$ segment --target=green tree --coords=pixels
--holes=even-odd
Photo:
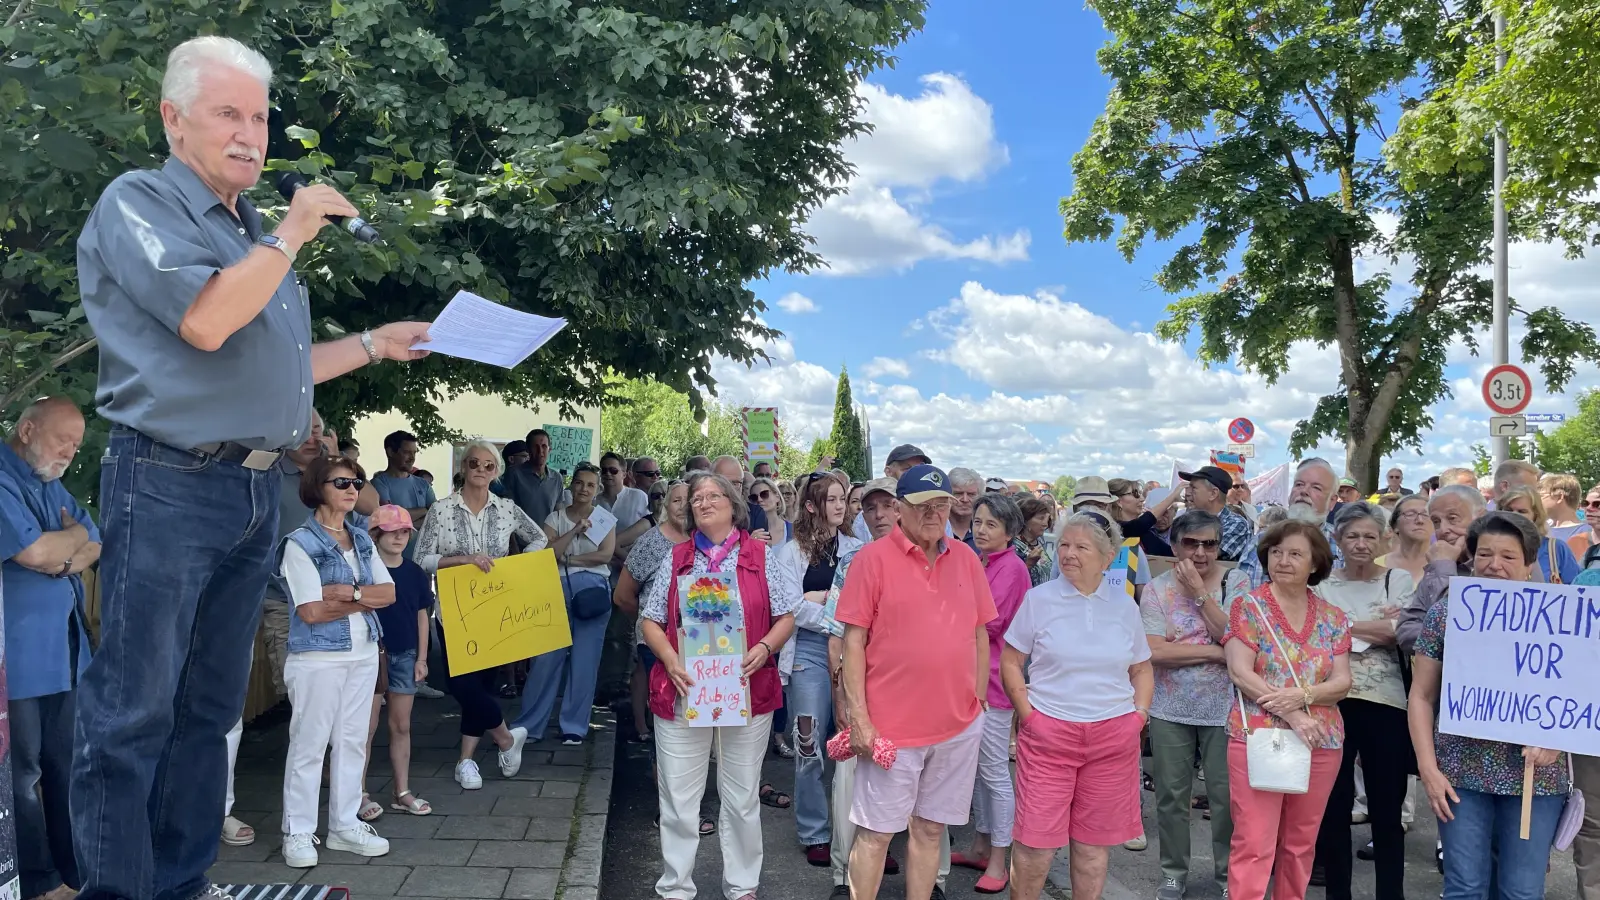
[[[1476,271],[1487,258],[1490,227],[1487,177],[1481,168],[1422,174],[1401,184],[1383,164],[1384,109],[1418,100],[1417,92],[1453,79],[1460,50],[1455,34],[1475,10],[1400,2],[1356,5],[1325,0],[1291,0],[1266,6],[1234,0],[1092,0],[1113,37],[1098,58],[1114,84],[1105,109],[1074,161],[1075,190],[1060,204],[1070,242],[1112,238],[1128,260],[1146,243],[1176,241],[1176,250],[1154,278],[1163,289],[1180,296],[1157,331],[1171,341],[1198,333],[1198,357],[1209,365],[1236,361],[1274,383],[1287,369],[1291,345],[1302,340],[1337,348],[1340,382],[1293,431],[1289,449],[1298,455],[1326,436],[1344,440],[1349,472],[1365,490],[1375,489],[1381,459],[1403,446],[1415,446],[1432,421],[1430,410],[1450,392],[1443,373],[1447,345],[1458,338],[1470,347],[1491,318],[1491,287]],[[1571,376],[1573,360],[1600,358],[1594,331],[1547,307],[1527,314],[1523,358],[1539,360],[1549,389],[1559,390]],[[1363,256],[1410,255],[1417,262],[1409,285],[1396,286],[1384,272],[1361,278],[1356,263]],[[1395,223],[1391,234],[1377,227],[1379,213]]]
[[[1593,191],[1600,171],[1600,97],[1592,88],[1600,79],[1600,14],[1592,0],[1498,0],[1488,5],[1507,17],[1504,37],[1496,43],[1487,15],[1469,35],[1464,63],[1454,78],[1402,117],[1388,156],[1406,175],[1438,174],[1485,165],[1484,149],[1498,125],[1506,131],[1508,148],[1507,202],[1536,236],[1560,238],[1575,250],[1592,244],[1600,227],[1600,200]],[[1508,58],[1505,70],[1495,73],[1495,55],[1503,50]]]
[[[869,462],[866,457],[865,437],[861,422],[855,408],[847,369],[842,366],[837,385],[831,433],[832,454],[836,457],[836,466],[846,471],[853,480],[864,481],[868,478]]]
[[[157,166],[164,151],[158,104],[161,68],[169,48],[198,33],[225,33],[262,51],[276,69],[270,169],[323,177],[345,191],[389,240],[385,247],[365,246],[331,234],[305,251],[298,269],[308,279],[318,333],[332,336],[398,318],[430,319],[457,290],[467,289],[516,308],[566,318],[570,324],[528,364],[509,371],[438,356],[414,365],[372,367],[318,388],[318,405],[337,427],[368,413],[398,408],[426,441],[444,434],[438,405],[463,392],[496,393],[516,403],[549,396],[562,405],[601,402],[607,373],[654,377],[680,391],[715,387],[709,368],[715,354],[750,362],[773,331],[753,322],[763,307],[747,285],[778,268],[804,272],[820,263],[801,228],[805,215],[842,188],[850,172],[840,144],[863,130],[855,89],[922,20],[922,1],[768,0],[706,5],[558,0],[540,3],[267,0],[245,3],[0,0],[0,96],[10,111],[0,129],[0,409],[32,393],[64,390],[84,400],[93,375],[92,339],[80,313],[73,246],[87,210],[111,179],[128,168]],[[251,197],[273,217],[283,206],[263,185]]]
[[[1493,469],[1493,459],[1485,443],[1479,442],[1472,445],[1470,449],[1473,457],[1472,467],[1475,473],[1481,478],[1490,474]],[[1523,460],[1528,458],[1527,447],[1524,439],[1519,438],[1509,441],[1508,459]]]
[[[1064,504],[1069,503],[1076,487],[1076,477],[1068,475],[1062,475],[1055,480],[1052,487],[1052,493],[1059,503]]]
[[[656,459],[664,472],[681,475],[685,461],[694,456],[742,455],[737,414],[713,402],[701,410],[699,419],[688,394],[653,380],[608,379],[610,393],[601,415],[601,446],[630,458],[649,457]]]
[[[1578,397],[1578,412],[1548,433],[1539,433],[1536,438],[1539,464],[1544,471],[1572,474],[1577,477],[1584,491],[1600,481],[1600,391],[1589,390]]]

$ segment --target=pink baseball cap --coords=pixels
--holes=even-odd
[[[403,507],[393,504],[380,506],[372,515],[369,520],[369,528],[389,532],[405,530],[414,530],[414,524],[408,511]]]

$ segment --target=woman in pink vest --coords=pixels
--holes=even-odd
[[[713,743],[717,744],[720,843],[724,860],[723,892],[731,900],[754,900],[763,863],[759,792],[762,764],[770,736],[772,713],[783,703],[776,654],[794,631],[793,611],[802,603],[801,587],[782,566],[768,565],[767,545],[748,534],[748,511],[743,494],[721,476],[700,471],[689,478],[689,540],[676,546],[641,598],[642,635],[658,660],[650,674],[650,705],[654,718],[663,870],[656,893],[669,900],[693,900],[697,891],[692,877],[699,840],[699,814]]]

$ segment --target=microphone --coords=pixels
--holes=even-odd
[[[378,231],[360,217],[349,218],[329,215],[326,219],[351,234],[356,240],[370,244],[381,244],[382,240]],[[276,186],[279,193],[287,200],[292,200],[296,192],[309,185],[306,179],[297,172],[287,172],[278,179]]]

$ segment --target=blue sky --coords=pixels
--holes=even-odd
[[[1171,300],[1150,279],[1165,257],[1162,247],[1147,247],[1130,265],[1110,243],[1067,245],[1057,203],[1072,190],[1071,161],[1103,106],[1109,85],[1094,56],[1107,37],[1096,14],[1075,4],[1031,0],[936,0],[923,30],[899,49],[897,67],[877,73],[860,89],[876,132],[846,148],[859,170],[847,193],[818,211],[807,226],[831,269],[802,276],[780,274],[755,287],[770,308],[764,318],[786,336],[767,348],[774,362],[747,369],[724,360],[715,370],[723,403],[779,407],[787,425],[805,440],[827,430],[838,368],[846,364],[872,426],[875,469],[893,444],[914,441],[944,465],[964,465],[1012,479],[1094,474],[1166,478],[1174,459],[1192,464],[1226,443],[1225,425],[1233,416],[1248,415],[1257,423],[1255,473],[1286,460],[1288,432],[1338,380],[1332,348],[1294,347],[1290,373],[1275,386],[1230,367],[1203,369],[1188,347],[1161,342],[1150,333]],[[1439,409],[1423,455],[1403,454],[1408,482],[1470,459],[1469,448],[1486,430],[1486,414],[1475,385],[1487,365],[1461,350],[1449,370],[1457,396]],[[1528,245],[1513,252],[1513,294],[1531,306],[1559,305],[1589,322],[1600,312],[1600,264],[1565,261],[1555,248]],[[1570,411],[1571,397],[1543,397],[1536,388],[1535,411]],[[1585,365],[1574,387],[1600,386],[1600,373]],[[1342,467],[1343,446],[1330,443],[1318,450]]]

